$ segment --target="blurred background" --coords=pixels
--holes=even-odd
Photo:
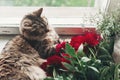
[[[89,6],[93,7],[95,2],[95,0],[0,0],[0,6],[54,6],[58,7],[63,6],[61,7],[66,6],[68,6],[73,7],[71,6],[78,7],[85,7]]]

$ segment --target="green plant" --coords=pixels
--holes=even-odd
[[[67,68],[65,70],[61,69],[61,71],[64,73],[59,74],[55,71],[52,73],[54,74],[53,77],[49,77],[44,80],[120,80],[119,75],[120,64],[116,64],[114,63],[111,55],[110,55],[108,50],[104,48],[106,47],[102,45],[106,45],[106,43],[103,43],[96,47],[98,48],[97,51],[94,51],[98,54],[96,55],[95,56],[92,49],[88,49],[91,50],[89,57],[88,55],[87,57],[83,51],[80,51],[76,54],[75,50],[68,44],[66,44],[66,48],[65,50],[68,55],[72,56],[71,58],[67,58],[71,63],[71,64],[64,62],[63,61],[63,65]]]
[[[63,42],[57,45],[56,47],[56,51],[57,53],[52,56],[48,57],[46,62],[41,65],[41,69],[42,67],[46,72],[48,76],[45,80],[120,80],[120,73],[119,68],[120,70],[120,64],[118,64],[114,63],[112,56],[111,51],[110,51],[112,47],[109,46],[112,44],[108,44],[108,40],[101,39],[100,35],[96,33],[89,32],[83,35],[72,37],[70,43],[66,42]],[[82,46],[81,44],[83,44],[83,47],[81,50],[79,50],[79,46]]]
[[[98,26],[98,32],[99,30],[102,35],[103,35],[104,39],[106,37],[113,37],[119,34],[120,32],[120,8],[119,8],[117,9],[116,9],[113,11],[102,15],[102,18],[99,22],[98,20],[97,26],[98,24],[97,28]]]

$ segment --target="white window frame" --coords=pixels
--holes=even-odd
[[[55,30],[59,33],[57,34],[66,35],[75,35],[80,34],[85,31],[88,30],[94,30],[95,28],[95,26],[88,23],[84,23],[83,19],[84,17],[88,18],[92,16],[97,14],[99,11],[100,9],[103,12],[107,10],[110,0],[96,0],[95,3],[96,5],[93,7],[42,7],[44,8],[44,12],[43,13],[48,19],[51,24],[51,26],[55,27]],[[18,29],[21,18],[26,14],[33,11],[38,9],[39,8],[41,7],[7,7],[3,6],[1,7],[0,8],[0,12],[1,16],[0,17],[0,21],[2,22],[0,26],[0,34],[2,35],[7,34],[11,35],[12,34],[19,34],[19,30]],[[101,4],[103,5],[98,5]],[[100,3],[98,4],[96,3]]]

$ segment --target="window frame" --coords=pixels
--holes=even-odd
[[[104,12],[107,10],[110,0],[96,0],[95,4],[99,3],[99,1],[102,2],[102,5],[96,5],[93,7],[42,7],[44,8],[43,15],[43,16],[45,15],[48,19],[51,18],[53,19],[54,18],[58,20],[57,26],[56,24],[53,24],[57,22],[54,20],[52,21],[55,22],[50,25],[53,26],[54,26],[55,30],[59,33],[57,34],[66,35],[75,35],[79,34],[84,33],[84,31],[92,29],[93,30],[95,30],[96,27],[94,25],[90,25],[86,24],[86,26],[83,22],[83,24],[75,23],[66,26],[65,27],[63,23],[62,27],[60,24],[59,26],[59,22],[60,20],[59,19],[63,18],[63,20],[68,19],[73,19],[75,21],[74,19],[79,20],[80,20],[85,17],[88,18],[92,16],[97,14],[99,11],[100,9],[103,13]],[[38,9],[39,8],[41,7],[9,7],[1,6],[0,8],[2,17],[1,15],[0,17],[5,18],[5,19],[9,17],[11,19],[9,19],[10,21],[15,18],[16,18],[20,19],[17,21],[21,20],[24,15],[28,13]],[[19,34],[19,29],[18,31],[19,24],[14,23],[16,24],[14,25],[6,25],[4,24],[0,25],[0,35],[4,35],[5,34],[10,35],[15,34]],[[71,32],[67,32],[72,30],[71,29],[73,29],[75,30]],[[3,20],[2,20],[0,21],[5,21]],[[72,25],[74,24],[75,26]],[[15,21],[14,19],[13,21]],[[68,22],[69,24],[69,21]]]

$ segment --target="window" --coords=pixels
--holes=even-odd
[[[43,13],[48,19],[51,25],[56,29],[58,33],[63,34],[76,34],[80,33],[79,30],[80,32],[82,27],[83,28],[88,27],[85,29],[90,28],[94,28],[95,26],[88,21],[85,20],[87,19],[94,15],[98,13],[101,8],[101,11],[105,11],[110,0],[0,0],[0,11],[1,9],[0,18],[0,34],[18,34],[18,28],[20,21],[24,15],[41,7],[45,8]],[[72,30],[75,29],[74,31]]]
[[[13,36],[13,34],[19,34],[19,30],[18,29],[20,21],[24,15],[41,7],[45,8],[43,13],[48,19],[51,25],[51,26],[55,27],[56,30],[59,34],[64,35],[74,35],[79,34],[85,31],[86,30],[91,29],[91,30],[95,29],[95,28],[94,24],[89,23],[87,20],[89,18],[92,16],[93,16],[99,12],[100,9],[103,12],[107,10],[107,8],[109,12],[113,6],[113,5],[117,5],[115,4],[120,3],[120,0],[0,0],[0,52],[8,40],[12,38]],[[7,36],[4,35],[8,34],[7,35]],[[65,38],[67,37],[65,36],[64,36]],[[110,6],[109,4],[110,2]]]
[[[95,0],[1,0],[0,2],[0,6],[53,6],[57,7],[66,6],[71,6],[69,7],[73,6],[76,7],[74,6],[79,7],[81,7],[94,6]]]

